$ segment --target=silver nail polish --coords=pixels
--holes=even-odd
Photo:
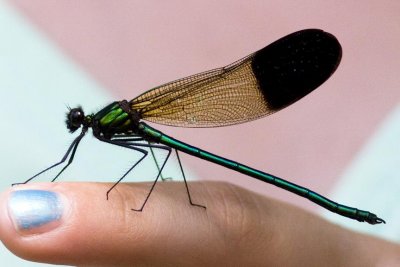
[[[63,206],[57,194],[51,191],[37,190],[19,190],[11,193],[8,205],[9,212],[13,219],[14,223],[19,230],[28,230],[42,226],[51,222],[60,220],[63,212]]]

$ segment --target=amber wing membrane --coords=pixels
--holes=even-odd
[[[131,108],[138,111],[141,115],[143,119],[157,123],[175,126],[192,127],[213,127],[231,125],[253,120],[266,115],[272,112],[269,108],[260,89],[256,78],[253,73],[251,63],[254,54],[252,54],[240,60],[225,67],[208,71],[171,82],[160,86],[146,92],[131,101]]]
[[[295,102],[311,92],[328,79],[336,69],[340,61],[342,52],[340,44],[334,36],[321,30],[315,29],[308,29],[293,33],[282,38],[252,54],[225,67],[208,71],[171,82],[148,91],[130,101],[131,108],[137,111],[143,119],[153,122],[175,126],[194,127],[213,127],[230,125],[250,121],[275,112]]]

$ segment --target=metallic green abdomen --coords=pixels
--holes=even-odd
[[[100,131],[107,139],[108,138],[115,134],[119,134],[132,132],[132,122],[127,113],[123,111],[118,102],[114,102],[103,109],[94,115],[94,120],[97,121],[97,124]]]

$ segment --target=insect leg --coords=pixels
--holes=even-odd
[[[149,149],[150,147],[150,151],[153,159],[156,165],[158,171],[160,171],[160,167],[156,158],[155,155],[153,148],[150,145]],[[172,177],[168,177],[164,178],[162,174],[161,172],[160,177],[162,181],[168,180],[172,180]],[[149,143],[148,143],[149,145],[151,144]]]
[[[145,201],[140,209],[138,210],[133,209],[133,210],[138,211],[142,211],[150,195],[153,190],[156,183],[161,174],[161,172],[163,169],[172,151],[170,147],[166,146],[159,145],[145,144],[136,144],[144,147],[155,148],[165,149],[168,150],[168,154],[161,167],[158,174],[156,179],[152,186],[148,195]],[[186,179],[181,162],[179,155],[177,150],[175,148],[175,150],[180,168],[184,181],[185,186],[189,201],[192,206],[202,207],[202,208],[206,209],[206,207],[205,206],[194,203],[192,201],[188,185]]]
[[[165,166],[171,154],[172,150],[170,147],[161,145],[151,144],[143,144],[133,143],[129,145],[151,148],[156,148],[163,149],[168,151],[168,153],[159,170],[156,178],[151,187],[149,192],[146,197],[142,205],[139,209],[134,209],[132,208],[133,211],[136,211],[141,212],[146,204],[150,196],[153,191],[158,180],[161,174],[161,173]],[[135,148],[138,149],[137,147]]]
[[[52,181],[53,181],[70,165],[72,161],[77,148],[79,144],[86,132],[87,131],[82,131],[80,135],[72,142],[67,151],[63,157],[60,161],[41,171],[28,179],[24,182],[11,184],[13,185],[12,186],[21,184],[25,184],[29,182],[33,179],[47,171],[63,163],[68,157],[72,150],[72,154],[70,159],[68,163],[57,175]]]
[[[122,134],[118,135],[114,135],[112,139],[113,140],[134,142],[145,141],[142,137],[138,136],[134,136],[134,137],[128,135]],[[158,171],[160,171],[160,167],[155,155],[153,148],[154,147],[149,146],[150,151]],[[160,176],[160,177],[162,181],[168,180],[172,180],[172,178],[170,177],[164,178],[162,174],[162,172]],[[147,141],[147,142],[150,146],[150,142]]]
[[[175,149],[176,154],[183,178],[187,193],[189,201],[192,206],[202,207],[202,208],[206,209],[206,207],[205,206],[194,203],[192,201],[188,185],[186,179],[181,162],[178,151]]]
[[[59,172],[52,180],[51,182],[54,182],[61,174],[72,162],[74,158],[78,145],[81,140],[80,138],[76,144],[73,149],[70,157],[68,162]]]
[[[168,153],[160,168],[159,168],[157,176],[150,189],[142,205],[139,209],[132,209],[130,210],[141,212],[144,208],[150,196],[154,189],[157,182],[160,177],[163,170],[173,150],[170,147],[161,145],[153,144],[147,143],[149,144],[136,143],[131,141],[135,141],[138,139],[120,138],[120,137],[110,140],[99,137],[98,138],[102,141],[112,144],[135,150],[143,153],[143,156],[123,175],[107,192],[107,199],[110,192],[117,184],[121,182],[124,177],[147,156],[148,152],[138,147],[145,147],[151,149],[155,148],[167,150]],[[178,152],[176,150],[178,160],[183,177],[190,204],[194,206],[203,207],[201,208],[206,208],[206,207],[192,202],[189,189],[187,184],[186,179],[181,162],[179,156]]]
[[[112,187],[106,192],[106,198],[108,201],[109,197],[109,193],[127,176],[131,170],[137,166],[148,154],[149,153],[145,150],[140,148],[137,148],[135,144],[125,140],[126,139],[121,139],[109,140],[101,137],[97,137],[99,140],[104,142],[123,147],[137,151],[143,154],[141,158],[136,162],[135,162],[133,166],[128,169],[118,180],[118,181],[114,183]]]

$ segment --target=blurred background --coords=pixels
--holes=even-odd
[[[321,215],[338,224],[400,243],[399,189],[400,141],[400,1],[394,1],[329,1],[231,1],[123,1],[11,0],[0,2],[0,91],[2,122],[0,127],[1,189],[9,187],[11,183],[23,181],[40,170],[61,159],[75,135],[68,134],[64,123],[67,106],[82,105],[86,113],[95,112],[111,101],[133,98],[144,91],[166,82],[206,70],[223,66],[243,57],[292,32],[307,28],[319,28],[336,35],[343,47],[343,59],[336,73],[317,90],[294,105],[267,118],[236,126],[208,129],[191,129],[157,126],[162,131],[183,141],[231,159],[284,178],[328,196],[341,203],[374,212],[386,220],[386,225],[371,226],[330,214],[306,200],[267,184],[190,156],[182,155],[182,160],[189,179],[225,180],[265,195],[283,200]],[[129,151],[101,143],[88,135],[80,146],[73,164],[58,181],[115,181],[139,156]],[[153,180],[156,173],[154,163],[148,160],[128,176],[127,181]],[[20,260],[5,248],[0,247],[0,257],[5,266],[45,266]],[[181,177],[173,160],[164,176]],[[36,180],[49,181],[55,171]]]

